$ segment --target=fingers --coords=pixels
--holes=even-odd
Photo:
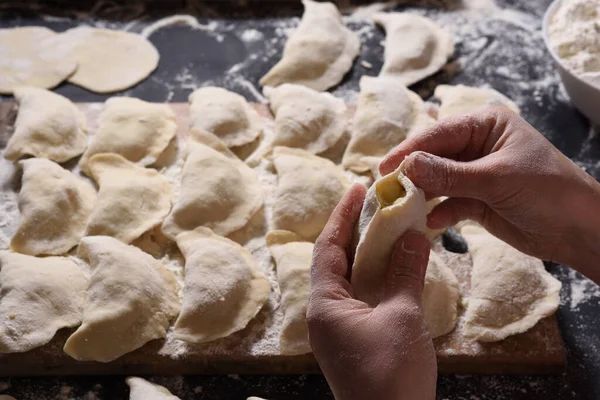
[[[474,199],[457,197],[444,200],[431,211],[427,218],[427,226],[431,229],[440,229],[455,225],[459,222],[465,220],[473,220],[483,225],[485,224],[486,214],[489,210],[488,206],[482,201]]]

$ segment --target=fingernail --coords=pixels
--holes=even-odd
[[[432,160],[431,156],[427,153],[421,152],[414,152],[406,158],[403,168],[403,171],[411,180],[419,182],[425,182],[429,181],[432,177],[430,176]]]

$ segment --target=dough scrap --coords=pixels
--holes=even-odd
[[[423,191],[415,186],[402,172],[402,164],[398,169],[376,181],[368,190],[366,196],[358,223],[358,235],[359,239],[353,264],[351,282],[357,299],[362,300],[374,308],[381,300],[385,287],[390,256],[398,239],[409,229],[425,232],[426,223],[427,205]]]
[[[11,250],[28,255],[62,255],[78,244],[84,233],[87,221],[93,209],[96,198],[95,190],[91,186],[68,171],[51,161],[44,159],[33,158],[19,161],[23,171],[22,186],[19,195],[19,209],[21,214],[19,226],[10,243]]]
[[[258,138],[262,131],[263,126],[261,118],[257,111],[249,105],[244,97],[219,87],[204,87],[194,91],[189,97],[192,128],[191,134],[197,130],[210,132],[223,141],[227,147],[238,147],[252,142]]]
[[[63,163],[81,154],[87,146],[86,121],[84,116],[81,112],[71,101],[64,97],[47,90],[33,87],[21,87],[15,90],[15,98],[20,107],[15,124],[15,131],[5,147],[4,156],[7,160],[13,161],[26,155],[49,159],[59,163]]]
[[[363,76],[360,81],[360,92],[357,109],[353,123],[352,136],[344,154],[342,164],[345,168],[357,173],[363,173],[368,172],[373,164],[377,164],[392,149],[416,131],[432,124],[436,121],[428,115],[423,101],[419,96],[405,87],[398,79],[387,77],[375,77]]]
[[[279,178],[273,208],[273,229],[278,230],[285,230],[293,232],[312,242],[316,240],[327,222],[331,213],[351,185],[343,171],[330,160],[313,155],[304,150],[284,147],[276,147],[273,151],[273,160]]]
[[[175,122],[175,114],[167,104],[149,103],[136,98],[120,97],[113,97],[106,101],[104,110],[100,116],[98,130],[90,145],[80,160],[79,165],[84,172],[90,176],[88,161],[93,155],[103,153],[113,153],[121,155],[126,159],[142,166],[147,166],[153,164],[165,149],[176,134],[177,126]]]
[[[175,241],[185,257],[185,281],[181,312],[174,326],[173,337],[191,343],[204,343],[228,336],[245,328],[250,321],[256,316],[265,303],[270,292],[270,283],[249,251],[231,240],[215,234],[208,228],[200,227],[192,231],[180,233]]]
[[[171,320],[179,313],[179,303],[177,293],[177,283],[174,276],[163,264],[134,246],[127,245],[113,238],[105,236],[84,237],[80,243],[78,256],[88,262],[92,269],[87,297],[84,309],[82,325],[66,341],[64,351],[70,356],[79,361],[90,361],[109,362],[144,345],[151,340],[165,337]]]
[[[459,284],[457,279],[452,271],[435,252],[431,251],[427,268],[422,296],[422,304],[425,321],[432,339],[446,334],[452,331],[456,327],[458,303],[460,298]]]
[[[0,353],[25,352],[48,343],[59,329],[78,326],[81,322],[88,280],[81,267],[69,259],[61,257],[38,258],[2,250],[0,254],[0,316]]]
[[[305,10],[300,24],[285,45],[282,58],[259,82],[261,86],[278,86],[284,83],[293,83],[303,85],[318,91],[324,91],[338,84],[351,68],[354,60],[360,52],[360,41],[358,35],[350,30],[343,24],[341,15],[334,4],[327,2],[319,2],[308,0],[302,0]]]
[[[172,393],[164,387],[138,377],[129,377],[125,379],[127,384],[130,388],[130,393],[129,400],[181,400],[179,397],[172,395]]]
[[[36,27],[31,26],[5,29],[0,29],[0,94],[11,94],[20,86],[30,86],[49,89],[55,87],[73,73],[77,67],[77,60],[61,48],[59,39],[60,35],[45,27]]]
[[[561,283],[546,271],[541,261],[520,252],[489,233],[480,226],[466,224],[459,230],[467,242],[473,262],[471,277],[471,292],[467,303],[463,336],[483,342],[494,342],[502,340],[512,335],[525,332],[535,326],[539,320],[553,314],[559,306]]]
[[[78,67],[74,74],[67,81],[97,93],[110,93],[126,89],[135,85],[150,75],[158,67],[159,53],[153,44],[141,35],[123,31],[85,27],[77,27],[66,31],[60,35],[60,44],[77,59]]]
[[[162,223],[171,210],[171,203],[172,189],[167,179],[155,170],[138,166],[119,155],[115,154],[104,153],[95,155],[89,160],[89,167],[92,177],[98,182],[99,190],[96,204],[87,224],[85,236],[95,236],[102,235],[111,236],[125,243],[130,243],[147,231]]]
[[[275,261],[278,280],[281,292],[281,305],[284,316],[279,342],[281,355],[294,355],[310,353],[312,351],[309,343],[306,316],[307,305],[310,292],[310,268],[314,244],[306,241],[298,235],[288,231],[277,230],[269,232],[266,237],[268,247]]]
[[[418,15],[406,13],[376,13],[373,17],[374,22],[383,27],[386,31],[385,54],[385,59],[380,76],[391,76],[399,79],[400,83],[409,86],[437,72],[443,67],[454,52],[452,35],[430,19]]]
[[[470,87],[462,85],[453,86],[449,85],[439,85],[435,90],[434,97],[442,102],[438,112],[438,119],[441,119],[453,116],[469,114],[489,107],[498,106],[503,106],[507,107],[516,113],[520,113],[520,109],[513,101],[494,89],[482,87]]]

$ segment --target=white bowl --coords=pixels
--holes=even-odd
[[[545,14],[543,22],[543,35],[545,43],[549,51],[553,58],[567,92],[573,104],[588,118],[596,124],[600,124],[600,90],[576,75],[570,71],[563,65],[562,61],[555,52],[549,39],[548,34],[548,28],[551,20],[562,3],[562,0],[555,0],[549,7]]]

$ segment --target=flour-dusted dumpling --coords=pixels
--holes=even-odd
[[[153,383],[138,377],[129,377],[125,379],[127,384],[130,388],[130,393],[129,400],[180,400],[180,398],[171,394],[171,392],[164,387]]]
[[[451,34],[430,19],[418,15],[406,13],[376,13],[373,17],[374,22],[382,26],[386,30],[385,59],[380,75],[398,78],[402,84],[409,86],[433,74],[442,68],[455,51]]]
[[[546,271],[541,261],[520,252],[489,233],[480,226],[468,224],[462,227],[460,231],[467,243],[473,262],[471,277],[471,292],[467,303],[463,333],[465,337],[484,342],[493,342],[502,340],[509,336],[527,331],[533,327],[539,320],[552,314],[558,309],[561,283]]]
[[[76,177],[70,172],[51,161],[44,159],[33,158],[25,160],[19,162],[23,169],[22,187],[19,196],[19,208],[21,216],[19,226],[11,241],[11,249],[17,252],[30,255],[62,255],[78,244],[84,233],[88,218],[94,206],[96,194],[91,185]]]
[[[61,163],[79,155],[85,150],[87,144],[86,125],[85,117],[71,101],[64,97],[47,90],[33,87],[22,87],[15,90],[15,98],[19,106],[18,115],[15,124],[15,131],[6,146],[4,157],[9,160],[15,160],[26,155],[49,159]]]
[[[306,240],[314,242],[320,234],[328,220],[331,213],[351,184],[341,169],[329,160],[311,154],[303,150],[284,147],[276,147],[273,152],[273,160],[279,178],[273,207],[273,229],[291,231],[301,236]]]
[[[452,331],[456,325],[458,304],[460,296],[459,285],[457,278],[452,271],[435,252],[431,251],[427,268],[422,296],[422,302],[424,317],[432,339],[446,334]]]
[[[308,330],[306,318],[306,312],[310,289],[310,268],[314,244],[306,241],[292,232],[278,230],[269,232],[266,238],[269,249],[275,261],[278,280],[281,292],[281,302],[284,318],[279,341],[281,354],[288,355],[293,355],[310,353],[311,349],[308,338]]]
[[[39,258],[0,250],[0,353],[24,352],[48,343],[59,329],[76,326],[80,324],[88,284],[88,280],[81,267],[69,259],[61,257],[53,257]]]
[[[174,275],[159,261],[134,246],[128,245],[108,236],[94,236],[82,238],[79,248],[78,256],[89,263],[92,271],[84,309],[82,325],[69,337],[63,349],[66,353],[77,360],[109,362],[144,345],[151,340],[165,337],[171,321],[179,312],[178,288]]]
[[[104,110],[100,117],[98,130],[90,145],[79,162],[80,167],[86,174],[90,175],[88,163],[93,155],[101,153],[113,153],[121,155],[128,160],[143,166],[147,166],[153,164],[165,149],[176,134],[177,126],[175,122],[175,114],[167,104],[159,104],[146,102],[136,98],[120,97],[113,97],[106,101]]]
[[[89,162],[90,173],[99,185],[99,189],[97,201],[86,228],[86,236],[106,235],[114,237],[125,243],[129,243],[157,225],[161,224],[171,209],[172,188],[166,178],[153,169],[140,167],[119,155],[106,153],[93,156]]]
[[[248,250],[229,239],[215,234],[208,228],[200,227],[192,231],[182,233],[177,236],[176,241],[185,258],[185,277],[181,313],[174,326],[173,337],[191,343],[202,343],[225,337],[246,327],[264,305],[270,292],[270,284],[257,263]]]
[[[470,87],[462,85],[453,86],[449,85],[439,85],[436,89],[434,95],[441,103],[438,113],[438,119],[441,119],[453,116],[469,114],[489,107],[498,106],[503,106],[507,107],[516,113],[520,113],[519,107],[511,100],[499,92],[491,88],[479,87]]]
[[[344,76],[351,68],[354,60],[360,52],[360,41],[358,35],[344,26],[341,16],[335,5],[331,3],[303,0],[305,11],[299,26],[286,43],[282,58],[259,82],[261,86],[278,86],[284,83],[293,83],[303,85],[318,91],[324,91],[340,82]]]
[[[239,159],[217,138],[213,135],[198,131],[195,135],[197,140],[189,142],[181,179],[181,188],[179,197],[172,211],[162,225],[163,232],[173,240],[181,232],[193,230],[200,226],[209,228],[219,235],[225,236],[245,226],[248,222],[263,206],[263,195],[256,173]]]
[[[238,147],[253,142],[261,134],[263,124],[260,116],[256,110],[250,106],[244,97],[219,87],[204,87],[194,91],[189,97],[191,118],[192,122],[190,136],[194,138],[195,129],[212,133],[220,139],[229,147]]]
[[[424,103],[419,96],[405,87],[398,79],[386,77],[373,77],[363,76],[360,81],[361,90],[353,123],[352,136],[344,154],[342,165],[353,172],[362,173],[369,171],[373,165],[378,163],[387,153],[414,132],[435,122],[427,113]]]
[[[408,230],[425,231],[426,223],[427,205],[423,191],[415,186],[401,171],[402,164],[397,170],[379,179],[371,186],[367,192],[358,224],[358,243],[352,271],[351,282],[357,298],[367,303],[371,306],[375,306],[380,302],[385,286],[390,257],[399,238]]]

